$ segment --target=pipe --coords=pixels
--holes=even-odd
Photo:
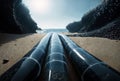
[[[74,67],[79,75],[81,81],[120,81],[120,74],[116,71],[114,70],[103,62],[98,59],[97,58],[93,56],[89,53],[77,45],[71,40],[66,36],[61,34],[59,36],[64,46],[67,51],[67,53],[69,57],[73,63]]]
[[[44,75],[45,80],[43,81],[69,81],[68,78],[69,78],[67,68],[68,70],[67,64],[65,59],[66,59],[65,55],[64,54],[64,50],[61,42],[57,34],[54,33],[52,36],[49,48],[47,58],[46,56],[46,60]]]
[[[11,81],[11,79],[16,72],[19,68],[22,63],[25,59],[22,59],[20,60],[10,68],[4,73],[0,76],[0,81]],[[22,57],[24,58],[25,57],[29,57],[30,55],[35,49],[39,43],[39,41],[29,52],[25,54],[26,55]]]
[[[13,76],[11,80],[8,81],[33,81],[40,75],[41,67],[42,64],[45,57],[46,53],[45,53],[47,49],[47,45],[48,46],[51,35],[52,34],[48,34],[43,38],[42,39],[40,42],[33,51],[29,52],[32,53],[27,57],[22,58],[24,59],[24,60],[17,71]]]

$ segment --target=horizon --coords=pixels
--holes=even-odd
[[[52,27],[48,28],[45,28],[41,30],[48,29],[65,29],[68,30],[65,28],[61,27],[57,28],[59,27]]]

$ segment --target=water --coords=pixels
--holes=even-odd
[[[41,30],[36,30],[37,33],[48,33],[52,32],[55,33],[53,32],[57,33],[61,33],[68,32],[68,30],[66,29],[45,29]]]

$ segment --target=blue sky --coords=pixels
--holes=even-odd
[[[72,22],[76,21],[80,21],[82,16],[87,12],[98,5],[103,1],[101,0],[23,0],[23,3],[27,6],[30,11],[31,16],[36,23],[37,23],[38,27],[39,27],[43,29],[48,29],[52,28],[57,29],[57,28],[61,29],[67,27],[65,26]]]

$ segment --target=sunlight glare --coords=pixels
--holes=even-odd
[[[27,5],[28,7],[31,11],[32,12],[42,14],[44,14],[48,12],[50,8],[50,0],[29,0],[28,3],[30,4]]]

